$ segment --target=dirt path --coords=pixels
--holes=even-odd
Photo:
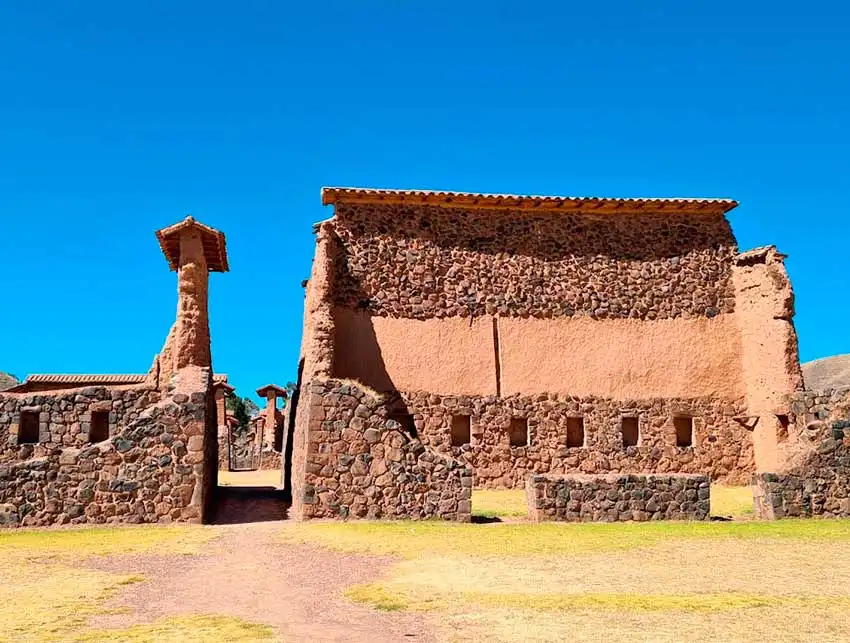
[[[373,643],[404,641],[435,641],[433,631],[422,615],[376,612],[345,600],[342,595],[347,586],[377,579],[390,563],[389,559],[339,554],[311,546],[282,544],[277,536],[286,524],[273,522],[209,527],[221,532],[220,538],[209,545],[204,554],[175,556],[151,555],[128,555],[87,561],[84,566],[110,571],[143,574],[145,582],[126,587],[107,607],[128,607],[132,613],[101,617],[91,622],[92,627],[121,627],[175,615],[204,614],[229,615],[274,626],[283,641],[366,641]]]

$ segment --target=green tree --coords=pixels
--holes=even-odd
[[[239,396],[229,393],[226,397],[225,404],[226,408],[231,412],[238,422],[240,428],[244,428],[248,425],[250,418],[259,411],[259,407],[249,398],[240,398]]]

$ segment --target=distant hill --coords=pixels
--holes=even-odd
[[[6,390],[20,383],[15,376],[0,371],[0,391]]]
[[[808,390],[850,387],[850,354],[844,354],[815,360],[802,364],[802,369],[805,385]]]

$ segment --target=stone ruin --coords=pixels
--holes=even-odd
[[[207,521],[212,513],[217,475],[217,428],[213,389],[217,380],[212,371],[207,304],[209,272],[228,271],[224,234],[188,218],[156,233],[170,268],[178,273],[178,301],[176,321],[147,375],[63,375],[31,376],[20,385],[0,394],[0,526],[37,526],[72,523]]]
[[[738,204],[723,199],[626,199],[535,197],[439,192],[328,188],[322,191],[323,204],[335,207],[333,217],[315,226],[317,247],[306,295],[297,403],[292,405],[292,512],[295,517],[436,517],[469,520],[469,487],[529,488],[531,515],[627,516],[640,479],[648,498],[660,478],[677,489],[665,507],[682,492],[690,503],[650,514],[653,519],[672,515],[707,518],[708,488],[699,476],[734,485],[755,481],[760,515],[849,515],[843,397],[837,394],[821,405],[818,424],[798,408],[806,396],[798,358],[793,295],[781,254],[772,246],[741,253],[725,214]],[[576,475],[585,483],[578,497],[569,480]],[[582,510],[577,497],[605,506]]]
[[[224,234],[189,218],[156,234],[171,268],[178,273],[178,318],[147,375],[36,375],[0,394],[0,526],[82,523],[211,521],[218,502],[233,502],[216,491],[218,469],[280,468],[282,493],[291,495],[290,517],[297,518],[366,518],[471,520],[471,488],[525,488],[533,521],[707,519],[711,481],[752,485],[757,517],[850,516],[850,390],[806,391],[801,375],[793,319],[795,302],[782,255],[772,246],[740,253],[725,214],[738,204],[722,199],[630,199],[543,197],[331,188],[322,191],[323,203],[334,207],[334,216],[316,226],[316,251],[306,293],[298,384],[282,411],[276,402],[289,391],[271,384],[256,391],[268,404],[245,428],[226,411],[225,396],[233,391],[225,376],[213,374],[207,309],[208,273],[228,271]]]

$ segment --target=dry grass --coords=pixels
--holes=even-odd
[[[269,626],[252,623],[232,617],[214,616],[193,616],[162,619],[150,624],[142,624],[122,629],[90,630],[72,640],[82,643],[97,643],[111,641],[120,641],[130,643],[206,643],[210,641],[222,641],[242,643],[271,640],[273,636],[273,630]]]
[[[734,641],[850,641],[850,586],[838,579],[850,578],[850,521],[793,521],[759,522],[751,520],[724,523],[530,524],[462,525],[432,522],[360,523],[306,523],[286,530],[286,539],[318,543],[335,550],[401,557],[383,580],[347,588],[347,598],[383,610],[414,610],[430,613],[444,641],[546,641],[566,639],[577,641],[620,640],[651,641],[713,640]],[[712,513],[740,517],[752,506],[748,488],[714,488]],[[519,513],[518,492],[476,492],[477,511],[507,517]]]
[[[712,485],[711,492],[711,514],[715,516],[730,517],[737,519],[751,519],[753,515],[753,500],[752,491],[749,486],[732,486]]]
[[[273,487],[278,488],[281,484],[281,470],[275,470],[240,471],[236,472],[219,470],[218,475],[218,483],[220,486],[237,487]]]
[[[90,617],[109,612],[102,605],[125,585],[145,581],[141,574],[116,574],[79,567],[82,560],[94,556],[108,556],[146,552],[166,554],[193,554],[218,535],[213,529],[187,526],[174,527],[139,527],[33,530],[25,530],[0,533],[0,641],[102,641],[106,640],[153,641],[259,640],[270,635],[269,629],[231,619],[208,617],[171,620],[120,630],[87,630],[86,624]]]
[[[490,518],[523,518],[527,516],[527,503],[524,489],[499,490],[475,489],[472,494],[472,511],[474,516]]]

